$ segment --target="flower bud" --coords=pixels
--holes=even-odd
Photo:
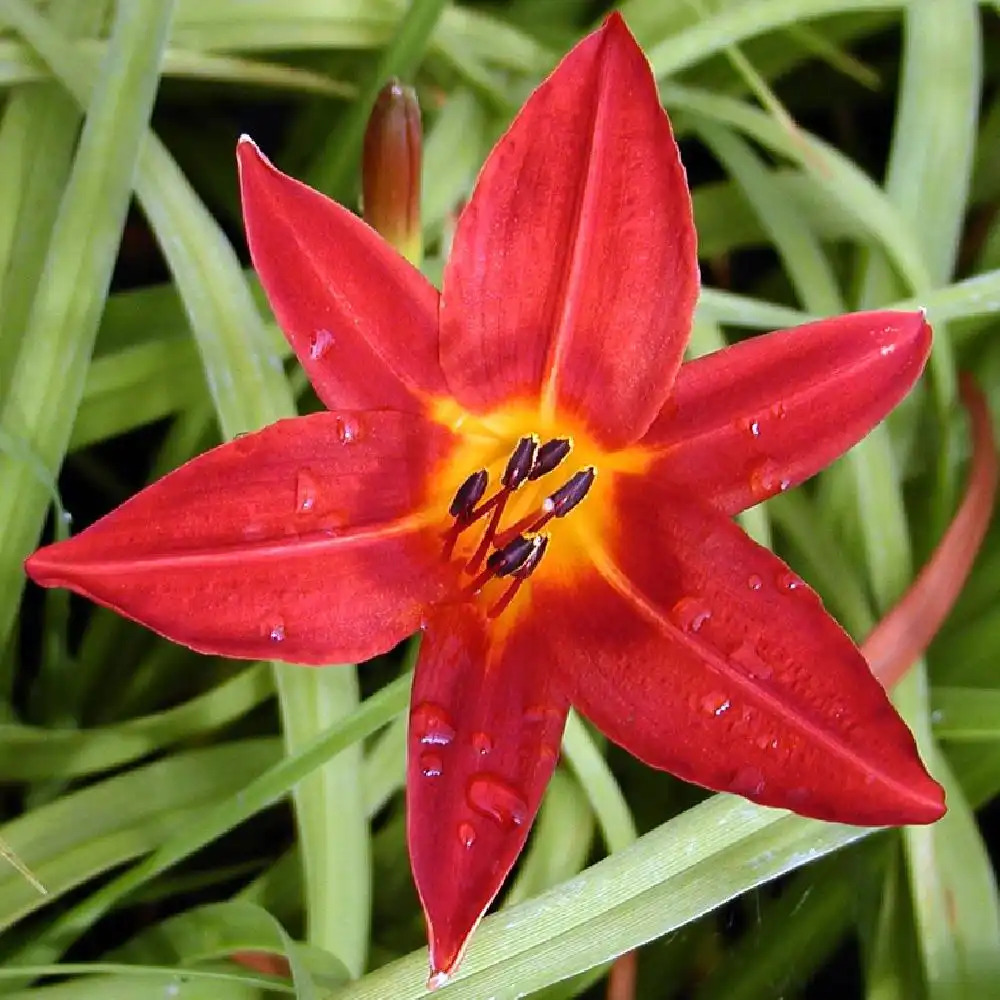
[[[419,266],[422,256],[422,238],[420,218],[421,164],[422,158],[420,109],[414,90],[401,84],[398,80],[390,80],[379,93],[370,116],[364,139],[362,175],[363,189],[363,218],[412,263]]]

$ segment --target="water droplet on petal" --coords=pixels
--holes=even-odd
[[[311,360],[320,360],[330,349],[334,345],[335,339],[331,332],[326,329],[318,329],[310,335],[309,355]]]
[[[711,616],[711,611],[700,599],[690,596],[682,598],[675,604],[670,613],[672,618],[681,629],[688,632],[697,633]]]
[[[770,734],[765,733],[758,736],[755,741],[758,748],[762,750],[769,749],[776,749],[778,746],[778,739]]]
[[[764,661],[758,652],[756,646],[749,640],[745,640],[728,655],[731,661],[745,670],[750,677],[766,680],[772,676],[773,671],[770,665]]]
[[[759,500],[763,500],[777,493],[786,491],[790,485],[790,481],[786,478],[781,477],[780,472],[776,464],[770,460],[766,460],[752,467],[749,476],[749,486],[752,496]]]
[[[752,437],[756,438],[760,436],[760,422],[756,419],[752,419],[747,422],[746,427]]]
[[[486,773],[473,777],[468,785],[467,796],[469,804],[473,809],[492,820],[501,827],[507,829],[521,825],[528,819],[528,806],[522,795],[504,780],[495,775]]]
[[[423,702],[414,708],[411,714],[410,721],[411,730],[423,744],[442,746],[450,744],[454,738],[456,731],[446,711],[440,706],[430,702]]]
[[[336,434],[339,441],[345,445],[355,443],[360,439],[362,432],[360,420],[356,415],[350,415],[346,414],[336,417],[335,422]]]
[[[286,629],[284,621],[280,618],[273,618],[268,626],[268,637],[272,642],[279,643],[285,640],[286,636]]]
[[[472,745],[475,751],[481,755],[487,755],[493,750],[493,740],[489,735],[483,732],[475,732],[472,737]]]
[[[700,707],[705,714],[716,716],[721,716],[731,708],[731,700],[723,692],[711,692],[703,697],[700,702]]]
[[[755,591],[761,590],[763,583],[762,578],[756,574],[752,574],[748,579],[747,584],[750,590]]]
[[[734,793],[746,796],[759,796],[765,789],[765,779],[763,774],[757,767],[747,766],[738,769],[731,780],[729,788]]]
[[[783,419],[787,416],[785,404],[782,402],[777,402],[770,408],[770,412],[773,417],[777,419]]]
[[[296,511],[300,513],[309,513],[315,508],[317,493],[317,484],[310,470],[302,469],[297,473],[296,486],[296,498],[295,503]]]
[[[804,588],[804,581],[798,576],[790,571],[783,571],[777,575],[776,582],[779,590],[787,593],[791,593]]]
[[[422,772],[425,777],[438,777],[442,775],[443,763],[439,754],[427,751],[420,754],[419,761],[420,767]]]
[[[474,826],[466,821],[458,823],[457,833],[460,843],[467,848],[470,848],[474,843],[476,839],[476,831]]]

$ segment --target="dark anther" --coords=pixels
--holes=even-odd
[[[561,487],[548,497],[543,504],[543,509],[554,517],[563,517],[583,500],[589,491],[595,479],[595,469],[591,466],[576,473]]]
[[[548,546],[549,539],[549,535],[540,535],[533,538],[533,546],[527,557],[518,569],[513,574],[517,579],[522,580],[527,579],[534,571],[537,567]]]
[[[530,436],[525,436],[520,439],[514,449],[501,478],[502,485],[512,490],[521,485],[528,476],[534,464],[538,448],[537,438]]]
[[[523,535],[519,535],[507,544],[490,555],[486,564],[487,568],[493,571],[495,576],[500,577],[512,575],[523,567],[539,544],[539,540],[535,537],[529,538]]]
[[[488,482],[488,475],[486,470],[479,470],[468,477],[459,488],[449,508],[449,515],[461,519],[467,517],[484,495]]]
[[[539,448],[534,463],[527,477],[531,480],[538,479],[555,469],[565,458],[569,453],[572,447],[571,441],[564,438],[560,439],[556,438],[547,442]]]

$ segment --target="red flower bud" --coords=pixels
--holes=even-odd
[[[422,237],[420,221],[421,161],[421,119],[419,105],[414,91],[393,78],[379,93],[368,122],[363,145],[363,214],[365,221],[414,264],[419,265],[422,255]]]

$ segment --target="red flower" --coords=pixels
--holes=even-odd
[[[942,789],[924,772],[911,738],[857,649],[799,577],[735,526],[730,516],[809,477],[857,441],[906,394],[923,369],[932,335],[921,314],[884,312],[846,316],[751,340],[680,367],[698,291],[694,228],[684,172],[646,60],[618,16],[601,29],[581,42],[537,90],[491,155],[457,229],[441,295],[357,217],[274,169],[248,140],[239,149],[246,225],[253,259],[281,325],[329,411],[281,422],[204,454],[143,492],[77,537],[34,554],[27,570],[41,584],[67,586],[191,647],[210,653],[316,663],[363,660],[424,629],[413,689],[407,777],[410,855],[430,934],[433,983],[443,982],[522,848],[555,762],[570,705],[642,760],[694,782],[818,818],[868,825],[932,822],[944,812]]]

